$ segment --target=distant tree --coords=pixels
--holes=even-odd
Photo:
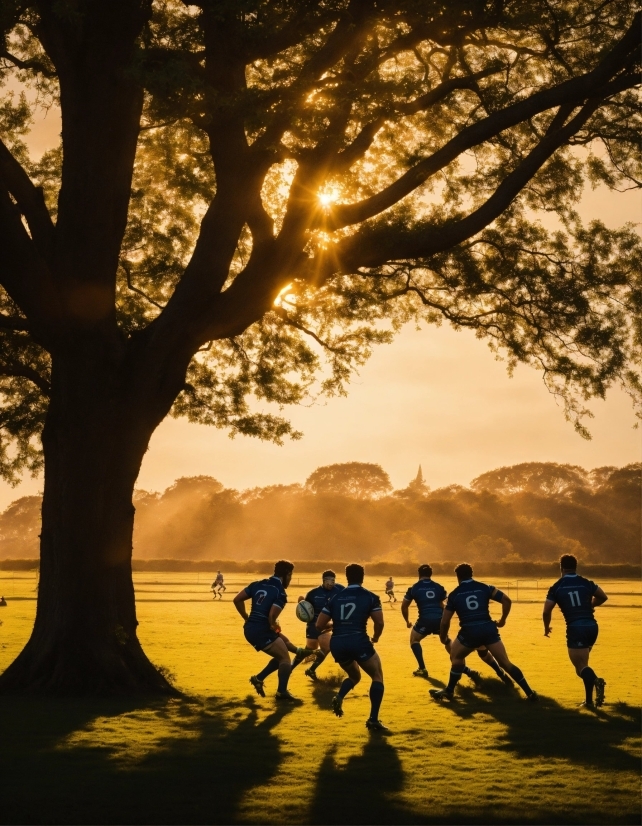
[[[0,102],[0,393],[0,467],[8,479],[41,467],[41,434],[45,469],[39,601],[33,634],[20,657],[0,678],[0,690],[168,691],[139,644],[131,569],[134,484],[155,428],[170,413],[274,441],[298,435],[284,419],[249,402],[292,404],[318,393],[342,393],[354,369],[408,320],[471,327],[515,362],[535,364],[580,430],[585,398],[603,395],[614,382],[639,393],[641,242],[631,227],[611,231],[599,221],[583,227],[576,210],[584,181],[621,189],[640,182],[640,15],[634,0],[452,0],[31,0],[4,0],[0,6],[0,84],[12,83]],[[62,144],[35,162],[24,142],[35,106],[61,105]],[[16,84],[29,94],[11,97]]]
[[[507,495],[525,491],[547,495],[555,495],[562,494],[575,489],[590,486],[590,481],[587,473],[582,467],[564,464],[531,462],[497,469],[483,474],[473,480],[470,487],[476,490],[487,490],[500,494]]]
[[[39,549],[39,542],[40,514],[42,502],[42,496],[26,496],[13,501],[0,516],[0,546],[2,550],[0,556],[14,558],[32,558],[37,557]]]
[[[388,475],[379,464],[356,462],[341,463],[320,467],[311,474],[306,481],[306,487],[316,494],[329,493],[363,499],[369,499],[384,495],[393,489]]]
[[[181,477],[176,480],[173,485],[167,488],[164,492],[161,501],[166,502],[177,500],[187,499],[192,502],[197,499],[208,499],[214,494],[219,493],[225,488],[220,482],[212,477],[205,475],[197,475],[199,476]]]

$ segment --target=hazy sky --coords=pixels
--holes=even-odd
[[[240,436],[231,441],[223,431],[169,419],[155,433],[141,471],[139,487],[160,491],[182,475],[209,474],[227,486],[241,488],[277,483],[302,482],[319,465],[345,461],[379,462],[389,473],[395,487],[402,487],[415,475],[419,463],[431,488],[454,483],[466,484],[477,475],[495,467],[529,461],[569,462],[587,467],[625,464],[642,458],[642,430],[633,429],[634,419],[628,398],[619,391],[591,405],[596,418],[587,423],[594,439],[586,441],[576,434],[535,370],[521,366],[510,379],[504,363],[498,362],[485,344],[468,331],[457,332],[447,327],[406,328],[391,345],[380,347],[352,384],[349,396],[309,407],[288,409],[284,412],[304,434],[303,439],[280,447]],[[581,208],[585,217],[599,217],[611,227],[642,219],[642,204],[639,193],[612,194],[601,188],[585,194]],[[50,111],[45,121],[36,124],[30,144],[35,155],[54,144],[60,126],[55,111]],[[39,491],[42,480],[27,479],[16,489],[0,482],[0,509],[17,497]]]

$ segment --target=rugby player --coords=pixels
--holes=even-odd
[[[331,626],[326,626],[323,634],[316,629],[316,622],[322,609],[333,595],[343,590],[344,586],[336,583],[336,573],[331,570],[325,570],[322,575],[322,584],[308,592],[305,597],[300,597],[299,601],[305,600],[314,606],[314,618],[306,627],[306,647],[303,654],[295,656],[292,665],[293,669],[306,657],[311,653],[316,653],[315,662],[303,673],[314,681],[318,680],[316,670],[330,652],[330,634]]]
[[[398,601],[394,593],[394,581],[391,575],[385,584],[385,593],[388,597],[389,603]]]
[[[256,650],[265,652],[271,658],[267,666],[259,673],[250,677],[250,683],[261,697],[265,697],[264,681],[273,671],[278,671],[278,688],[276,694],[277,701],[301,702],[288,691],[288,683],[291,672],[289,652],[300,653],[304,649],[297,649],[281,632],[277,619],[287,602],[286,590],[291,582],[294,564],[286,560],[279,560],[274,567],[274,574],[269,578],[252,583],[237,594],[233,601],[236,609],[244,620],[244,634],[246,639]],[[252,605],[249,617],[244,603],[251,598]]]
[[[409,588],[402,601],[401,612],[408,628],[412,629],[410,636],[410,647],[418,663],[418,669],[413,672],[414,676],[427,678],[429,676],[425,665],[421,642],[427,635],[439,635],[444,603],[447,595],[446,591],[442,585],[432,580],[432,567],[426,563],[418,568],[419,581]],[[504,682],[512,683],[510,678],[504,673],[488,650],[484,648],[477,650],[478,656],[492,668]],[[410,604],[416,602],[419,614],[417,621],[414,625],[410,622],[408,613]],[[479,681],[480,675],[465,665],[463,673],[475,682]],[[450,640],[445,645],[446,650],[450,655]]]
[[[222,571],[218,571],[215,580],[212,584],[211,589],[213,593],[213,599],[216,599],[217,595],[222,599],[222,592],[226,591],[226,587],[224,584],[224,578],[221,572]]]
[[[465,658],[474,650],[481,647],[487,648],[499,664],[522,689],[530,701],[537,701],[537,695],[529,686],[521,670],[510,662],[507,653],[498,633],[498,628],[503,627],[510,612],[512,603],[509,597],[494,587],[474,580],[472,567],[465,562],[454,568],[459,584],[449,595],[443,614],[440,630],[440,640],[445,646],[449,638],[448,633],[453,615],[457,613],[460,623],[460,630],[456,639],[451,642],[451,670],[448,684],[445,689],[431,689],[429,693],[435,699],[441,701],[449,701],[453,699],[455,686],[459,682],[465,666]],[[499,621],[493,622],[489,612],[489,603],[491,599],[502,604],[502,615]]]
[[[571,554],[560,556],[561,578],[549,588],[543,611],[544,635],[549,638],[551,630],[552,609],[558,604],[568,626],[566,631],[568,654],[578,676],[583,680],[585,688],[585,702],[580,705],[593,709],[593,692],[595,688],[595,706],[602,706],[605,700],[605,680],[597,676],[589,664],[589,656],[598,636],[598,625],[594,617],[594,609],[607,601],[608,597],[602,589],[593,582],[577,574],[577,558]]]
[[[321,611],[317,623],[317,629],[322,633],[332,619],[333,632],[330,642],[330,650],[334,659],[348,675],[332,700],[332,708],[337,717],[343,716],[343,699],[361,680],[360,668],[369,675],[372,681],[370,691],[371,712],[365,726],[370,730],[386,733],[390,731],[379,719],[379,712],[384,693],[383,673],[380,659],[373,646],[380,639],[384,626],[384,620],[380,597],[363,588],[364,568],[357,564],[349,564],[345,570],[348,586],[333,596]],[[367,633],[367,622],[370,617],[373,621],[374,631],[371,640]]]

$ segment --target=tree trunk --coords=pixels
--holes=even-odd
[[[16,660],[0,678],[0,691],[47,693],[170,693],[174,690],[147,658],[137,638],[137,624],[131,565],[134,512],[132,501],[133,488],[154,425],[126,399],[123,361],[101,351],[105,345],[82,341],[53,359],[52,396],[44,430],[45,484],[42,513],[40,582],[36,618],[31,638]]]

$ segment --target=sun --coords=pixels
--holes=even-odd
[[[331,204],[336,202],[339,196],[339,191],[336,189],[327,189],[329,190],[324,190],[318,193],[318,198],[320,202],[323,207],[327,207]]]

